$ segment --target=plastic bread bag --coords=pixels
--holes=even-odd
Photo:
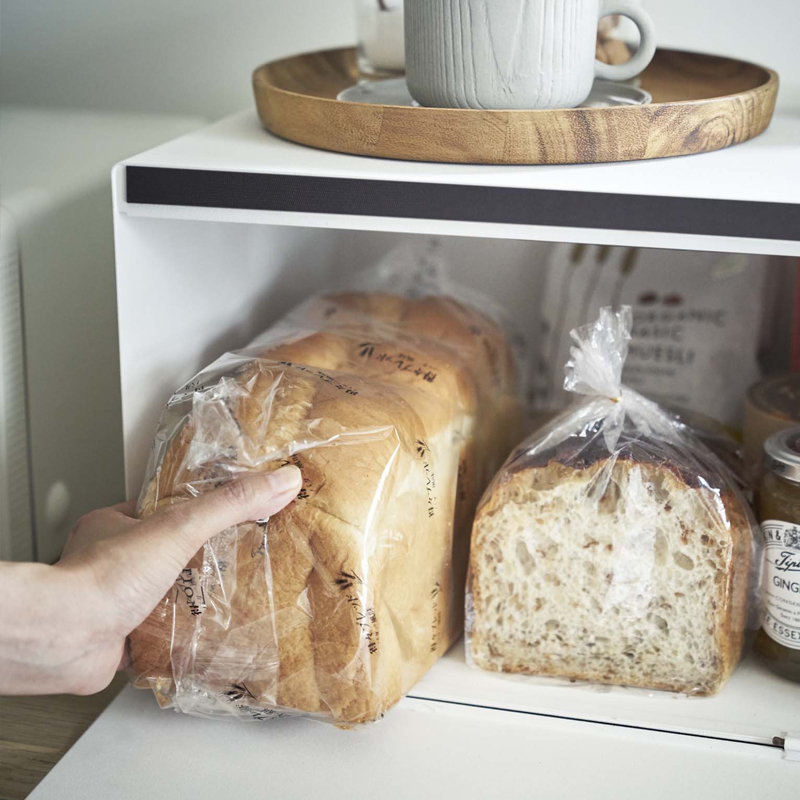
[[[512,352],[501,329],[486,314],[446,296],[353,291],[311,298],[242,352],[226,354],[174,394],[162,416],[139,505],[141,516],[197,495],[246,472],[273,470],[289,462],[301,468],[305,484],[298,498],[273,518],[234,527],[212,538],[183,570],[174,587],[129,640],[135,684],[153,689],[161,705],[194,715],[259,719],[300,714],[346,726],[378,719],[409,690],[461,634],[470,529],[475,507],[488,478],[484,466],[502,459],[495,442],[509,438],[517,380]]]
[[[735,475],[683,422],[620,382],[632,323],[630,307],[617,312],[602,308],[598,322],[573,331],[574,344],[566,370],[565,388],[584,397],[515,449],[483,497],[473,527],[467,604],[467,657],[470,664],[488,670],[664,690],[691,695],[711,695],[719,691],[740,659],[747,630],[758,628],[758,530]]]
[[[528,353],[524,337],[501,307],[491,299],[452,279],[450,265],[435,237],[420,243],[403,243],[393,249],[374,265],[356,276],[348,290],[313,298],[299,305],[271,330],[254,341],[258,345],[286,332],[291,339],[300,331],[335,330],[369,346],[359,350],[355,368],[360,371],[366,362],[374,361],[418,378],[419,368],[379,346],[384,339],[412,342],[421,337],[427,347],[444,347],[453,353],[476,379],[479,424],[475,426],[474,434],[483,459],[470,466],[477,471],[476,479],[483,489],[494,476],[508,454],[518,442],[523,423],[521,396],[527,388]],[[363,341],[364,332],[370,332],[369,341]]]
[[[674,418],[676,424],[689,435],[698,438],[718,458],[725,464],[733,475],[748,501],[752,501],[754,485],[745,463],[745,452],[742,443],[733,436],[729,429],[711,417],[691,411],[676,405],[661,403],[661,408]]]

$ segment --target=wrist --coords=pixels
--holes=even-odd
[[[73,571],[50,565],[28,563],[12,564],[0,564],[0,694],[33,694],[80,691],[82,676],[81,663],[103,635],[91,615],[86,612],[95,604],[87,601],[87,586],[81,586]]]
[[[58,610],[65,604],[58,600],[58,576],[53,566],[31,563],[0,563],[0,693],[18,694],[26,692],[48,666],[53,656],[53,641],[62,626]]]

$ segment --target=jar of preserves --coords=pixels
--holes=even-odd
[[[774,433],[764,444],[765,460],[765,473],[759,490],[758,509],[764,541],[763,589],[764,593],[764,619],[756,639],[755,648],[772,671],[788,679],[800,682],[800,426]]]
[[[763,475],[764,445],[767,438],[779,431],[800,425],[800,373],[786,373],[769,377],[750,387],[745,400],[744,408],[743,443],[746,467],[755,485]]]

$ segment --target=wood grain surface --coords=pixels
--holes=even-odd
[[[84,697],[64,695],[29,697],[0,697],[0,800],[24,800],[127,683],[125,676],[120,673],[106,690],[95,695]]]
[[[282,138],[319,148],[353,154],[419,161],[501,164],[555,164],[627,161],[700,153],[725,148],[762,134],[771,121],[778,89],[778,76],[774,71],[735,59],[660,49],[641,78],[641,86],[653,95],[652,105],[534,111],[486,111],[382,106],[336,101],[338,93],[358,81],[354,49],[348,48],[295,56],[265,64],[252,74],[257,111],[264,127]]]

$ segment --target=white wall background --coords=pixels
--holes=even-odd
[[[350,0],[0,0],[2,18],[1,41],[0,102],[66,106],[218,117],[251,103],[250,76],[254,67],[272,58],[301,51],[347,44],[355,39],[355,27]]]
[[[262,61],[300,51],[347,44],[354,40],[353,0],[0,0],[2,16],[0,86],[0,102],[196,115],[219,117],[250,104],[250,71]],[[761,62],[779,70],[783,80],[781,107],[800,110],[800,0],[641,0],[657,21],[661,44],[726,54]]]

